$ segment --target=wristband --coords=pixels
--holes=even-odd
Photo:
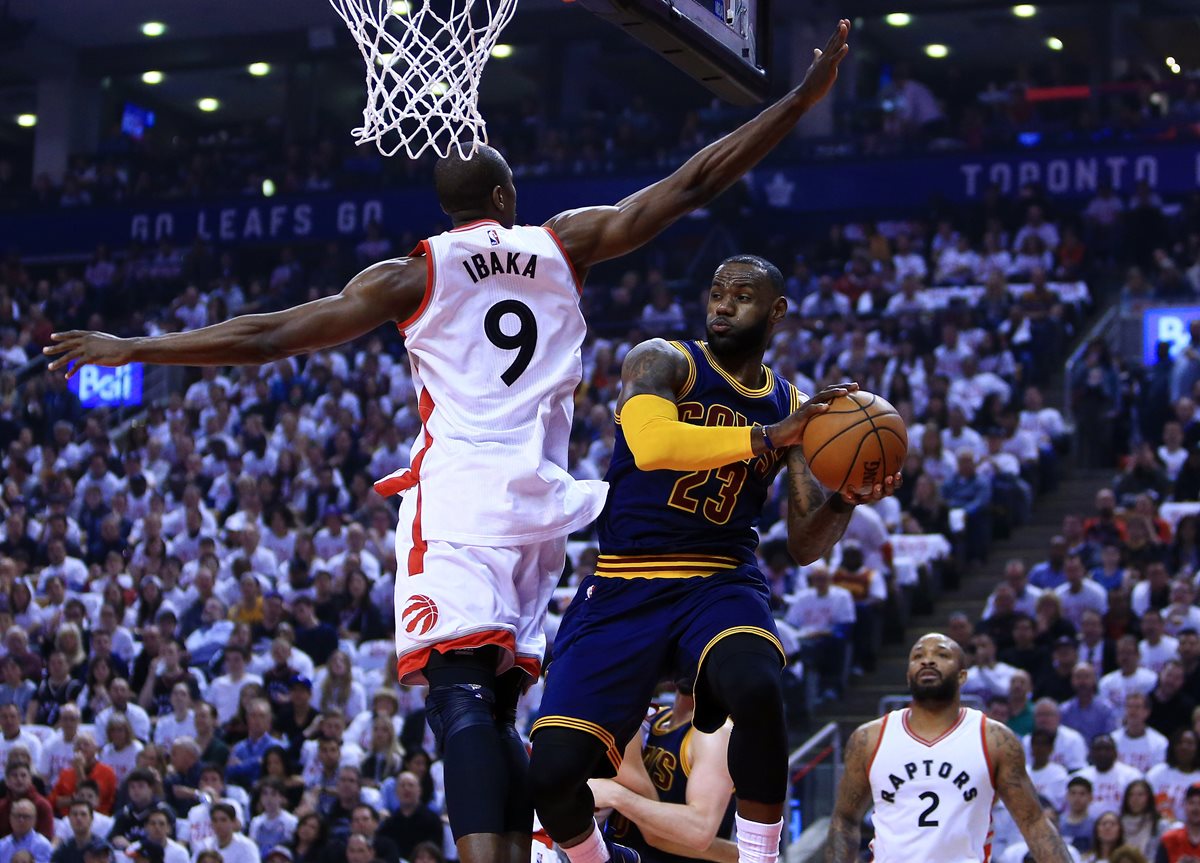
[[[764,443],[767,451],[774,451],[776,448],[769,436],[767,426],[764,425],[760,427]]]

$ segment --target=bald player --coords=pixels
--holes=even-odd
[[[153,337],[119,338],[100,332],[57,332],[44,352],[57,357],[49,367],[75,373],[85,365],[120,366],[130,362],[206,366],[265,363],[342,344],[393,321],[404,333],[423,425],[414,447],[411,467],[376,484],[382,494],[404,493],[397,532],[396,643],[401,680],[428,683],[427,713],[445,761],[447,810],[463,863],[529,860],[532,810],[526,786],[527,755],[514,726],[518,695],[538,675],[545,644],[543,625],[547,603],[564,565],[566,536],[596,518],[604,504],[604,484],[575,481],[566,470],[574,391],[582,376],[580,350],[586,331],[577,295],[591,266],[637,249],[683,216],[713,200],[767,155],[830,90],[847,51],[849,23],[843,19],[796,89],[737,130],[700,151],[673,174],[614,205],[564,211],[540,227],[516,227],[516,193],[511,170],[499,152],[484,146],[467,161],[455,153],[437,163],[434,176],[438,198],[455,229],[422,242],[410,256],[376,264],[353,278],[341,293],[278,312],[243,316],[192,331]]]
[[[907,677],[912,705],[859,727],[850,737],[845,754],[845,768],[827,840],[826,863],[849,863],[858,859],[861,820],[871,805],[876,835],[871,845],[876,863],[934,859],[946,863],[984,863],[990,856],[992,807],[999,795],[1039,863],[1070,863],[1067,847],[1044,814],[1026,769],[1022,745],[1013,732],[978,711],[960,706],[960,690],[967,677],[963,649],[949,637],[933,632],[920,638],[911,649]]]

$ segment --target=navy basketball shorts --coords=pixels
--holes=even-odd
[[[638,729],[658,685],[665,680],[696,676],[696,728],[713,731],[727,718],[701,684],[702,667],[707,654],[721,639],[744,632],[765,638],[779,649],[781,666],[785,658],[769,607],[769,592],[761,573],[753,566],[743,565],[704,576],[674,578],[588,576],[581,584],[562,621],[556,638],[538,719],[531,733],[553,726],[571,728],[591,734],[605,745],[608,757],[599,775],[615,776],[624,748]]]

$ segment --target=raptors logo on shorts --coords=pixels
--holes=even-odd
[[[402,621],[406,623],[405,629],[410,634],[421,636],[425,635],[436,626],[439,616],[437,605],[430,597],[420,594],[411,596],[402,616]]]

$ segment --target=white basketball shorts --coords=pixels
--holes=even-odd
[[[520,546],[487,547],[424,539],[421,534],[416,491],[405,495],[400,508],[396,540],[398,571],[395,592],[397,671],[400,682],[407,684],[427,683],[422,672],[431,652],[496,645],[501,648],[500,674],[516,664],[537,679],[546,648],[544,625],[548,604],[564,568],[567,536]]]

